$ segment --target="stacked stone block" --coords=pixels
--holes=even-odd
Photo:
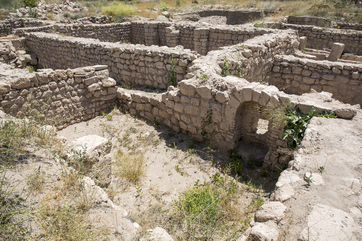
[[[58,24],[54,25],[54,31],[61,34],[77,37],[89,38],[98,39],[101,41],[110,42],[119,42],[117,41],[129,43],[131,42],[131,23],[113,23],[111,24],[86,24],[88,25],[80,24],[67,24],[69,25],[62,24]]]
[[[132,40],[131,43],[134,44],[144,44],[145,42],[145,27],[144,29],[145,22],[132,22],[131,26],[132,30],[131,39]]]
[[[19,18],[15,19],[8,19],[0,22],[0,35],[7,35],[11,34],[14,29],[28,27],[36,27],[46,25],[47,25],[50,23],[45,21],[31,18]]]
[[[334,98],[341,101],[352,104],[362,104],[362,98],[361,94],[362,88],[362,64],[355,64],[339,62],[321,61],[300,58],[292,56],[280,55],[282,56],[276,56],[270,76],[270,84],[274,85],[288,93],[297,94],[301,94],[309,92],[313,89],[318,92],[323,91],[332,93]]]
[[[281,24],[278,24],[273,27],[284,29],[293,29],[298,31],[299,36],[307,36],[307,47],[316,49],[331,48],[333,44],[337,42],[345,44],[345,51],[347,51],[355,54],[362,55],[362,31],[348,30],[337,29],[317,27],[308,25]]]
[[[230,47],[226,53],[227,54],[218,54],[218,62],[221,69],[227,60],[230,62],[229,67],[230,74],[236,76],[241,76],[249,81],[263,81],[270,71],[273,66],[274,56],[278,54],[293,54],[295,50],[300,45],[295,31],[290,30],[282,33],[265,34],[265,35],[256,37],[245,42],[243,44]]]
[[[150,86],[156,88],[164,89],[167,88],[172,58],[175,65],[176,76],[178,81],[184,79],[187,72],[188,67],[197,56],[189,51],[180,49],[164,48],[155,46],[151,48],[144,46],[100,42],[92,40],[80,38],[63,38],[57,35],[41,33],[33,33],[27,35],[27,46],[29,50],[36,53],[40,66],[55,68],[72,68],[98,64],[109,65],[110,76],[123,85],[132,86]],[[59,59],[59,53],[63,54]]]
[[[107,66],[92,66],[75,69],[59,70],[44,69],[39,72],[29,73],[20,77],[14,78],[10,81],[2,81],[0,84],[0,106],[2,110],[15,116],[29,113],[45,115],[51,124],[55,124],[60,129],[74,123],[92,118],[109,109],[115,105],[116,90],[115,81],[109,78]],[[98,85],[97,89],[93,88],[95,84]]]

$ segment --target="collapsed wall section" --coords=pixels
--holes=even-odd
[[[16,116],[23,116],[31,115],[44,116],[50,123],[55,125],[60,129],[68,125],[95,117],[102,112],[114,107],[116,94],[117,90],[115,86],[116,82],[108,76],[107,66],[101,66],[97,65],[75,69],[57,70],[45,69],[39,72],[24,74],[19,73],[17,78],[16,76],[0,82],[0,108],[6,113]]]
[[[187,72],[188,67],[197,56],[189,51],[181,48],[170,48],[153,46],[152,48],[144,46],[104,42],[81,38],[61,37],[58,35],[42,33],[31,33],[26,35],[26,45],[30,51],[36,53],[40,66],[57,69],[64,68],[73,68],[99,64],[108,65],[111,77],[121,84],[129,86],[150,86],[155,88],[164,89],[168,86],[168,79],[172,61],[174,65],[177,81],[184,79]]]
[[[352,104],[362,104],[362,64],[353,64],[340,62],[320,61],[313,60],[295,57],[296,56],[279,55],[281,56],[275,56],[275,59],[270,77],[269,83],[276,86],[287,93],[296,94],[300,95],[301,94],[310,92],[313,89],[318,92],[325,91],[333,94],[334,98],[341,101]]]

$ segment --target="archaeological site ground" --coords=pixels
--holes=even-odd
[[[362,2],[358,1],[198,1],[86,1],[28,0],[16,1],[0,0],[0,96],[0,240],[235,240],[239,241],[272,240],[362,240]]]

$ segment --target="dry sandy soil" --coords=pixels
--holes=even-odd
[[[166,127],[142,120],[123,113],[118,110],[114,110],[110,114],[97,117],[88,121],[77,123],[57,132],[53,146],[46,149],[39,148],[35,145],[27,146],[28,152],[17,165],[5,172],[10,184],[9,189],[14,188],[14,193],[25,198],[25,207],[42,207],[41,212],[69,203],[76,203],[77,207],[82,205],[86,211],[86,216],[93,230],[107,231],[96,238],[102,241],[106,236],[112,240],[138,240],[139,236],[148,237],[151,229],[162,227],[168,230],[175,240],[180,230],[169,231],[170,211],[181,194],[196,183],[209,183],[215,173],[219,173],[230,180],[234,180],[227,163],[231,160],[228,156],[210,148],[204,143],[196,143],[186,135],[176,133]],[[71,160],[69,150],[76,149],[75,140],[88,135],[95,135],[106,138],[108,149],[95,158],[95,162],[92,171],[80,176],[74,175],[75,162],[70,161],[70,165],[60,157],[68,155],[67,160]],[[252,180],[248,184],[241,182],[236,182],[243,194],[238,196],[240,215],[245,216],[245,220],[252,218],[258,204],[253,203],[259,197],[267,201],[269,196],[261,187],[257,189],[256,184],[264,184],[270,191],[275,180],[260,177],[260,168],[246,169],[244,180]],[[131,183],[119,174],[119,156],[126,156],[121,161],[135,161],[135,156],[144,158],[145,173],[141,176],[138,183]],[[36,239],[47,237],[44,233],[44,228],[33,215],[25,224],[32,233],[32,237]],[[83,185],[82,193],[76,190],[76,185]],[[239,153],[247,153],[245,145]],[[72,180],[73,176],[77,176],[78,180]],[[94,185],[93,181],[104,189]],[[254,148],[249,153],[256,153]]]

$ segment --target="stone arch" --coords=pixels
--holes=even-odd
[[[271,101],[274,106],[279,105],[278,97],[274,94],[275,88],[273,87],[253,84],[255,85],[248,86],[236,91],[231,94],[229,104],[233,106],[234,120],[234,128],[233,139],[234,143],[238,142],[241,138],[244,143],[251,143],[259,145],[269,149],[275,147],[278,139],[280,139],[282,130],[273,128],[273,121],[268,119],[266,115],[261,111],[261,107],[266,107]]]
[[[235,126],[234,141],[236,142],[241,139],[243,142],[247,143],[256,144],[261,146],[268,147],[268,141],[270,138],[271,123],[269,122],[267,118],[260,110],[260,104],[256,102],[252,101],[247,101],[242,103],[239,107],[236,112],[235,119]]]

